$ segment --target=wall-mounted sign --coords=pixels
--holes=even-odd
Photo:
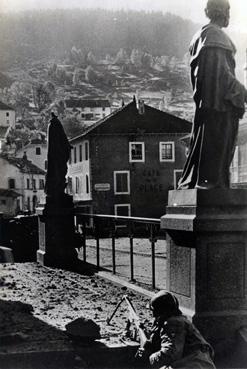
[[[110,189],[110,184],[108,183],[98,183],[94,185],[95,192],[96,191],[109,191]]]

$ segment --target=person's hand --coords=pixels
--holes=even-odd
[[[158,363],[160,359],[160,352],[158,352],[160,351],[156,352],[150,355],[149,357],[149,361],[152,366]]]
[[[144,357],[145,353],[145,349],[143,348],[139,348],[136,353],[135,356],[135,358],[140,359]]]

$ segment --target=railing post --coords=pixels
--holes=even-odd
[[[115,241],[116,228],[116,224],[115,220],[113,220],[112,225],[112,229],[111,233],[112,239],[112,266],[113,266],[112,270],[113,274],[116,274],[116,258]]]
[[[83,255],[83,261],[87,262],[86,261],[86,220],[83,216],[82,223],[83,221],[83,227],[82,231],[83,231],[82,235],[82,239]]]
[[[130,248],[130,280],[133,281],[134,281],[134,265],[133,248],[133,224],[130,220],[129,227],[129,232]]]
[[[157,240],[157,238],[155,236],[155,224],[151,224],[150,227],[150,234],[151,250],[151,254],[152,272],[152,288],[155,289],[156,285],[155,276],[156,272],[155,267],[155,244]]]
[[[96,264],[98,269],[100,266],[100,251],[99,234],[99,225],[98,222],[100,221],[95,219],[95,232],[96,248]]]

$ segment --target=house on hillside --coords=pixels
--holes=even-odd
[[[0,126],[3,127],[15,128],[15,110],[11,107],[0,101]]]
[[[164,213],[168,195],[168,190],[176,188],[185,162],[185,146],[180,139],[191,131],[191,123],[146,105],[142,102],[137,105],[135,100],[117,110],[91,127],[81,135],[70,140],[73,147],[68,172],[68,192],[72,194],[75,202],[84,208],[86,212],[159,218]]]
[[[7,139],[8,134],[11,128],[15,128],[15,110],[11,107],[0,101],[0,153],[2,152]]]
[[[43,139],[36,138],[31,140],[31,141],[16,152],[16,156],[17,158],[21,158],[24,156],[29,160],[35,165],[45,171],[47,170],[47,156],[48,146],[47,141]]]
[[[77,99],[71,98],[65,100],[65,107],[66,111],[77,115],[78,120],[82,121],[86,124],[91,124],[105,117],[111,113],[111,109],[109,101],[106,99]]]
[[[18,196],[16,207],[16,211],[23,211],[28,210],[34,212],[37,205],[40,201],[44,194],[45,176],[45,172],[41,169],[35,165],[25,157],[21,158],[9,157],[5,155],[0,155],[0,166],[1,170],[0,183],[0,190],[12,190],[12,200],[16,197],[16,192]]]

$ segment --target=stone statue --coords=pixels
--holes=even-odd
[[[64,194],[64,192],[66,185],[67,161],[69,160],[71,147],[68,140],[61,123],[55,114],[52,111],[51,115],[51,119],[48,128],[48,164],[46,176],[45,192],[47,196],[54,199],[61,198]]]
[[[247,92],[244,86],[235,78],[235,62],[234,57],[236,50],[234,45],[228,36],[221,29],[228,26],[230,7],[228,0],[208,0],[205,12],[210,22],[197,32],[192,40],[190,47],[191,63],[191,78],[193,89],[193,96],[196,107],[191,137],[189,153],[178,188],[182,189],[199,188],[197,189],[229,188],[230,182],[230,176],[229,169],[234,153],[238,129],[239,120],[244,116],[244,104],[247,100]]]

